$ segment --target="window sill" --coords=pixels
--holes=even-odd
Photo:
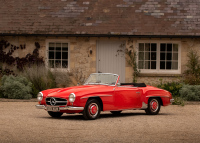
[[[67,72],[71,71],[67,68],[49,68],[51,71],[56,72],[54,71],[61,72]]]

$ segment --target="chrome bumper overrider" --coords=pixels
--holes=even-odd
[[[84,110],[84,107],[76,107],[70,106],[67,106],[63,107],[59,107],[59,111],[60,110]],[[37,109],[45,109],[46,111],[47,107],[47,106],[43,105],[35,105]],[[50,107],[57,107],[59,106],[48,106]]]
[[[174,101],[174,99],[170,99],[170,103],[173,103]]]

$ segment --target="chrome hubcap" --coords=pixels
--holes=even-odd
[[[91,103],[89,106],[88,111],[89,109],[89,114],[93,117],[95,117],[98,113],[98,109],[99,111],[98,106],[96,103]]]
[[[153,99],[150,103],[150,107],[152,111],[152,112],[156,112],[158,110],[158,106],[159,104],[157,100],[155,99]]]

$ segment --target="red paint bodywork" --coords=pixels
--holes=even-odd
[[[85,107],[86,103],[87,102],[89,98],[96,98],[100,99],[103,105],[103,111],[115,111],[119,110],[136,109],[143,109],[143,103],[148,104],[148,100],[152,97],[156,97],[160,98],[163,106],[166,106],[170,104],[170,99],[172,99],[172,95],[168,91],[154,87],[150,86],[142,87],[135,87],[130,85],[122,86],[117,86],[117,84],[112,86],[108,85],[87,85],[79,86],[64,88],[51,89],[43,91],[42,90],[43,96],[43,98],[39,105],[46,105],[45,100],[46,97],[56,97],[63,98],[67,99],[67,106],[72,106],[72,102],[71,104],[68,99],[70,94],[73,93],[76,95],[75,103],[74,101],[73,106],[76,107]],[[71,111],[67,110],[61,112],[70,113],[74,113],[83,112],[81,111]]]

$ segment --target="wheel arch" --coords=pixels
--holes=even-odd
[[[101,107],[101,111],[103,111],[103,104],[102,99],[98,96],[94,97],[89,97],[87,101],[87,102],[92,99],[96,99],[99,103]]]
[[[149,101],[149,100],[153,98],[157,98],[160,102],[161,106],[163,106],[163,102],[161,97],[159,96],[149,96],[147,100],[147,105]]]

